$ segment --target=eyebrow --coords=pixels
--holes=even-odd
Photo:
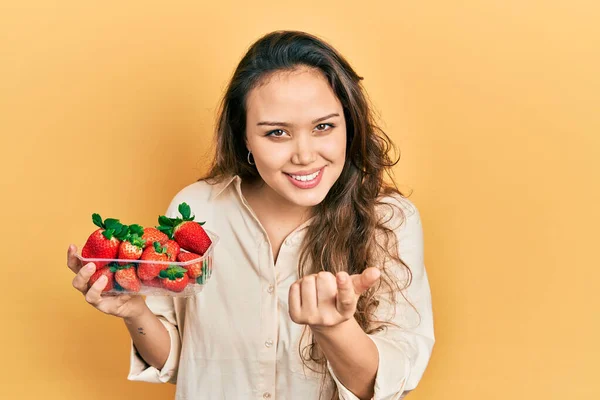
[[[263,126],[261,125],[270,126],[282,126],[289,127],[290,125],[291,124],[285,122],[267,121],[262,121],[258,123],[257,122],[257,126]],[[333,113],[323,117],[317,118],[310,123],[315,124],[325,120],[334,117],[339,117],[339,113]]]

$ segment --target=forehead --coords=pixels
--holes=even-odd
[[[318,70],[304,68],[291,71],[283,71],[275,72],[250,91],[247,100],[247,120],[273,120],[291,122],[297,121],[302,122],[318,118],[332,112],[341,112],[342,106],[329,84],[325,76]]]

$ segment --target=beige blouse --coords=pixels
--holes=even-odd
[[[297,350],[303,327],[291,321],[288,312],[288,290],[298,278],[299,249],[309,221],[296,229],[285,239],[275,264],[267,235],[241,194],[241,178],[233,177],[219,184],[211,185],[205,182],[196,182],[182,189],[173,199],[166,213],[170,218],[178,215],[177,206],[186,201],[198,221],[206,221],[204,227],[221,237],[214,251],[213,273],[203,291],[190,298],[146,297],[146,303],[168,330],[171,341],[171,349],[166,363],[161,370],[151,367],[140,357],[132,343],[129,380],[159,383],[164,382],[176,383],[176,400],[217,399],[237,400],[248,399],[308,400],[319,398],[321,376],[304,367]],[[402,207],[406,217],[403,223],[395,229],[399,242],[400,257],[412,269],[412,283],[404,293],[414,309],[399,294],[395,315],[391,303],[382,301],[377,312],[380,317],[397,323],[401,328],[391,327],[370,336],[380,353],[374,400],[398,399],[417,386],[428,363],[434,343],[433,322],[429,284],[423,261],[423,237],[419,212],[407,198],[390,198]],[[340,394],[340,400],[359,399],[341,384],[328,364]],[[323,400],[331,397],[334,385],[325,385]]]

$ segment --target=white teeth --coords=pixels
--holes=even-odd
[[[320,170],[310,175],[289,175],[293,178],[298,181],[300,181],[305,182],[314,180],[320,173],[321,172]]]

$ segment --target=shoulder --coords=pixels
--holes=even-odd
[[[376,208],[379,216],[387,227],[394,230],[401,229],[411,229],[420,228],[421,222],[420,212],[416,205],[409,199],[399,194],[393,194],[380,197]]]
[[[178,206],[182,203],[187,203],[194,213],[194,210],[201,210],[205,211],[210,205],[217,190],[219,190],[220,184],[216,183],[210,183],[205,180],[201,180],[190,184],[180,189],[172,198],[165,215],[170,217],[174,217],[178,215]]]

